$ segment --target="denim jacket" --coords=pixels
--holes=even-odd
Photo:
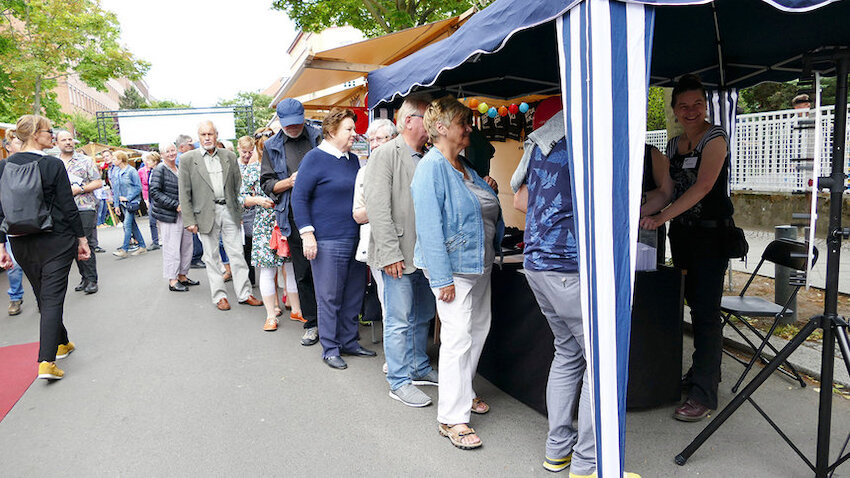
[[[453,167],[435,146],[423,158],[418,165],[411,184],[414,205],[417,241],[414,250],[414,266],[427,270],[431,288],[438,288],[453,284],[453,274],[482,274],[487,266],[484,262],[484,227],[479,199],[464,183],[462,174]],[[494,244],[496,252],[501,256],[501,240],[504,233],[504,223],[501,213],[497,222]],[[475,171],[464,165],[467,173],[477,185],[497,195]]]
[[[142,187],[138,172],[133,166],[129,165],[122,170],[117,166],[114,172],[114,181],[113,186],[115,206],[119,204],[119,196],[127,197],[128,202],[137,201],[141,200]]]

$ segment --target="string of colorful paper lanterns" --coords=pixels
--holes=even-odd
[[[505,117],[509,114],[526,113],[529,109],[529,105],[523,101],[518,105],[512,104],[507,107],[503,105],[498,108],[489,105],[485,102],[480,101],[477,99],[473,98],[468,101],[469,108],[476,110],[483,115],[485,114],[491,118],[495,118],[497,116]]]

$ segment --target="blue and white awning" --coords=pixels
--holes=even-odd
[[[484,96],[507,99],[533,94],[562,94],[564,105],[577,226],[587,358],[594,399],[598,476],[618,477],[622,474],[624,452],[625,402],[635,254],[645,133],[646,95],[648,84],[667,84],[684,73],[698,73],[709,86],[716,85],[726,92],[713,102],[717,120],[734,115],[734,89],[769,80],[781,81],[799,77],[801,54],[823,46],[850,46],[850,29],[835,18],[850,18],[850,0],[498,0],[474,16],[451,37],[423,49],[394,64],[368,74],[369,108],[396,102],[413,91],[447,92],[459,96]]]

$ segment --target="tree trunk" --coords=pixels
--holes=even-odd
[[[41,103],[40,98],[42,82],[42,78],[40,75],[36,77],[34,88],[33,113],[35,115],[39,115],[41,111]]]

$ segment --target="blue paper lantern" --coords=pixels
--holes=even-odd
[[[524,114],[525,113],[529,110],[529,106],[527,103],[523,102],[519,105],[519,111]]]
[[[487,112],[488,116],[491,118],[495,118],[498,114],[498,112],[496,108],[495,107],[491,107]]]

